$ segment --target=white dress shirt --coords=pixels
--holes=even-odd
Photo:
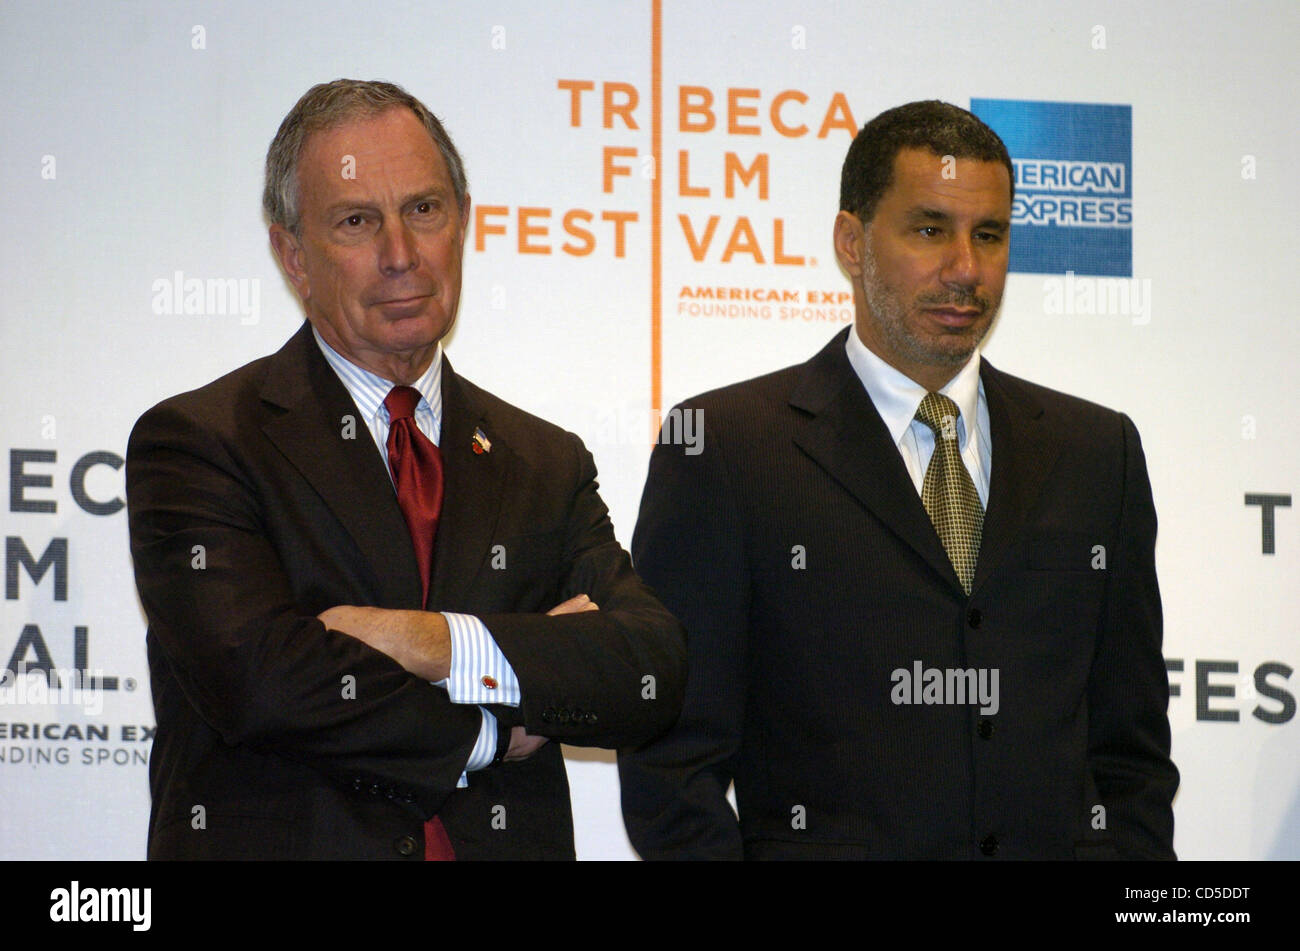
[[[928,390],[887,363],[864,345],[855,331],[851,329],[846,342],[847,356],[900,452],[919,496],[922,491],[925,473],[934,450],[935,435],[929,426],[914,418]],[[987,510],[991,467],[991,444],[989,419],[984,387],[979,375],[980,356],[978,347],[965,365],[939,392],[952,400],[959,409],[957,428],[960,454],[976,488],[982,506]]]
[[[482,621],[471,615],[442,612],[450,629],[451,657],[449,677],[434,684],[446,689],[452,702],[472,704],[495,703],[516,707],[520,701],[520,689],[517,676]],[[387,443],[390,421],[384,401],[395,384],[356,365],[334,351],[313,327],[313,333],[323,355],[351,396],[362,418],[366,423],[392,480],[388,460]],[[411,385],[422,394],[414,414],[416,425],[435,445],[439,444],[442,416],[441,376],[442,350],[439,342],[434,360],[424,374]],[[466,773],[485,768],[494,758],[498,740],[498,725],[495,717],[481,707],[482,723],[478,739],[466,765]],[[457,786],[468,786],[467,776],[463,773]],[[485,679],[496,684],[494,690],[484,686]]]

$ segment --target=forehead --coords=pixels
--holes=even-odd
[[[450,186],[450,177],[443,157],[424,125],[408,108],[396,107],[376,115],[356,118],[310,134],[304,144],[298,163],[298,177],[304,192],[323,188],[331,192],[367,191],[379,184],[400,179],[404,185],[413,185],[422,178],[427,185],[439,184]]]
[[[955,214],[964,212],[979,216],[1010,217],[1010,175],[1003,163],[940,155],[921,149],[903,149],[894,157],[893,182],[881,197],[880,207],[899,212],[905,212],[917,206],[940,209]]]

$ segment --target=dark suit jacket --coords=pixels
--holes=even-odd
[[[479,731],[480,711],[407,673],[388,657],[322,624],[315,615],[339,603],[418,610],[422,591],[413,546],[381,457],[353,402],[304,326],[279,352],[147,411],[132,432],[127,459],[129,523],[138,589],[149,623],[148,650],[158,727],[149,770],[153,800],[149,841],[150,858],[422,858],[424,818],[439,813],[460,858],[571,858],[574,854],[569,796],[560,743],[610,747],[642,742],[672,723],[680,707],[685,676],[681,628],[634,575],[598,496],[593,460],[578,438],[504,403],[443,366],[445,496],[429,608],[481,616],[520,678],[523,702],[518,712],[502,710],[502,752],[513,721],[554,740],[529,759],[471,773],[469,789],[454,790]],[[601,611],[553,618],[539,613],[580,592],[589,594]],[[489,453],[471,451],[476,427],[492,441]]]
[[[1179,776],[1169,758],[1168,683],[1161,652],[1161,610],[1154,566],[1155,514],[1138,435],[1128,417],[1003,374],[981,363],[993,441],[990,497],[972,595],[965,595],[896,448],[845,353],[846,330],[809,362],[698,397],[681,408],[703,412],[703,452],[662,443],[653,454],[632,550],[637,570],[687,627],[689,670],[686,706],[673,732],[619,758],[625,820],[632,841],[644,857],[748,858],[973,858],[1172,857],[1172,800]],[[974,705],[893,703],[894,670],[924,668],[999,670],[1000,709],[987,717]],[[739,824],[723,796],[734,778]]]

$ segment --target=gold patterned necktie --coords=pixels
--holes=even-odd
[[[967,595],[971,590],[981,541],[984,512],[975,486],[961,458],[956,424],[960,411],[952,399],[937,393],[928,393],[921,403],[915,418],[930,428],[935,434],[935,447],[925,474],[922,489],[922,501]]]

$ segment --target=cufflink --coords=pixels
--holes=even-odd
[[[496,679],[488,675],[484,675],[481,679],[482,686],[490,690],[494,690],[498,687],[498,683]]]

